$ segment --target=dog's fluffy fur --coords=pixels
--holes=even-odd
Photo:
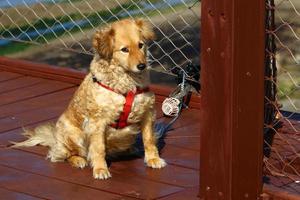
[[[153,93],[149,92],[136,95],[133,104],[131,112],[128,119],[130,125],[122,129],[111,128],[110,124],[114,123],[119,117],[122,111],[125,100],[124,96],[106,89],[100,86],[92,80],[92,74],[102,83],[108,86],[118,92],[124,94],[139,87],[146,87],[149,83],[149,75],[147,70],[138,70],[137,65],[141,63],[146,63],[147,52],[146,45],[147,41],[154,39],[154,34],[152,29],[146,21],[138,19],[136,20],[124,20],[116,22],[96,32],[93,39],[93,45],[97,53],[91,63],[90,72],[86,77],[78,89],[64,113],[61,115],[56,124],[48,124],[42,125],[32,130],[25,131],[24,135],[28,136],[28,140],[20,143],[16,143],[13,147],[41,145],[48,146],[49,150],[48,156],[52,162],[63,161],[67,160],[74,167],[82,168],[90,164],[93,169],[93,177],[99,179],[107,179],[111,176],[105,159],[106,155],[127,151],[131,148],[137,134],[141,129],[145,151],[145,162],[149,167],[156,168],[161,168],[166,165],[165,161],[159,157],[153,126],[155,119],[155,112],[154,107],[155,101],[155,97]],[[128,52],[124,51],[124,47],[127,48]]]

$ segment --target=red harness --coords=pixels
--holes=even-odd
[[[137,88],[136,91],[130,91],[126,94],[122,94],[103,84],[97,80],[95,82],[102,87],[106,89],[114,92],[118,94],[120,94],[124,96],[126,100],[124,106],[123,105],[123,110],[119,118],[116,123],[111,124],[111,127],[118,129],[124,128],[125,127],[129,125],[129,123],[127,122],[129,115],[131,111],[132,106],[135,96],[135,95],[140,94],[145,92],[149,92],[149,88],[148,87],[144,88]]]

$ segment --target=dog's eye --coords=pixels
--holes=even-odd
[[[123,52],[128,53],[129,51],[130,50],[126,47],[124,47],[120,50]]]
[[[140,49],[143,48],[144,44],[140,42],[138,46],[139,46]]]

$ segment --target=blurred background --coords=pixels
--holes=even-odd
[[[150,21],[156,31],[157,39],[153,43],[149,44],[149,59],[152,69],[151,78],[153,83],[172,85],[177,84],[170,70],[177,68],[184,68],[189,63],[199,64],[200,44],[200,1],[196,0],[92,0],[85,1],[83,0],[2,0],[0,4],[0,55],[4,55],[10,57],[45,63],[57,66],[65,67],[69,67],[80,70],[87,71],[94,52],[91,46],[91,39],[95,30],[111,22],[125,18],[144,18]]]
[[[300,112],[299,108],[300,108],[300,57],[300,0],[275,0],[275,14],[276,30],[274,31],[275,39],[277,47],[277,51],[276,55],[278,71],[278,96],[279,100],[282,105],[282,109],[287,110],[293,112]]]

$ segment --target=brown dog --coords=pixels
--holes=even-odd
[[[160,158],[156,145],[156,140],[153,128],[155,117],[155,109],[154,111],[155,98],[154,94],[146,90],[149,83],[149,75],[146,62],[147,54],[147,49],[146,42],[154,38],[154,32],[147,22],[139,19],[135,20],[127,20],[129,19],[116,22],[96,32],[93,41],[93,46],[97,52],[90,66],[90,72],[79,87],[66,110],[60,117],[55,125],[48,124],[40,126],[31,131],[29,130],[24,133],[29,139],[20,143],[16,143],[13,147],[26,146],[33,146],[39,144],[50,147],[48,156],[52,162],[62,161],[67,160],[72,166],[80,168],[87,166],[89,162],[93,169],[93,177],[99,179],[106,179],[111,177],[105,158],[107,154],[113,154],[117,152],[124,152],[131,148],[137,134],[141,129],[145,151],[145,162],[149,167],[156,168],[161,168],[166,166],[166,162]]]

